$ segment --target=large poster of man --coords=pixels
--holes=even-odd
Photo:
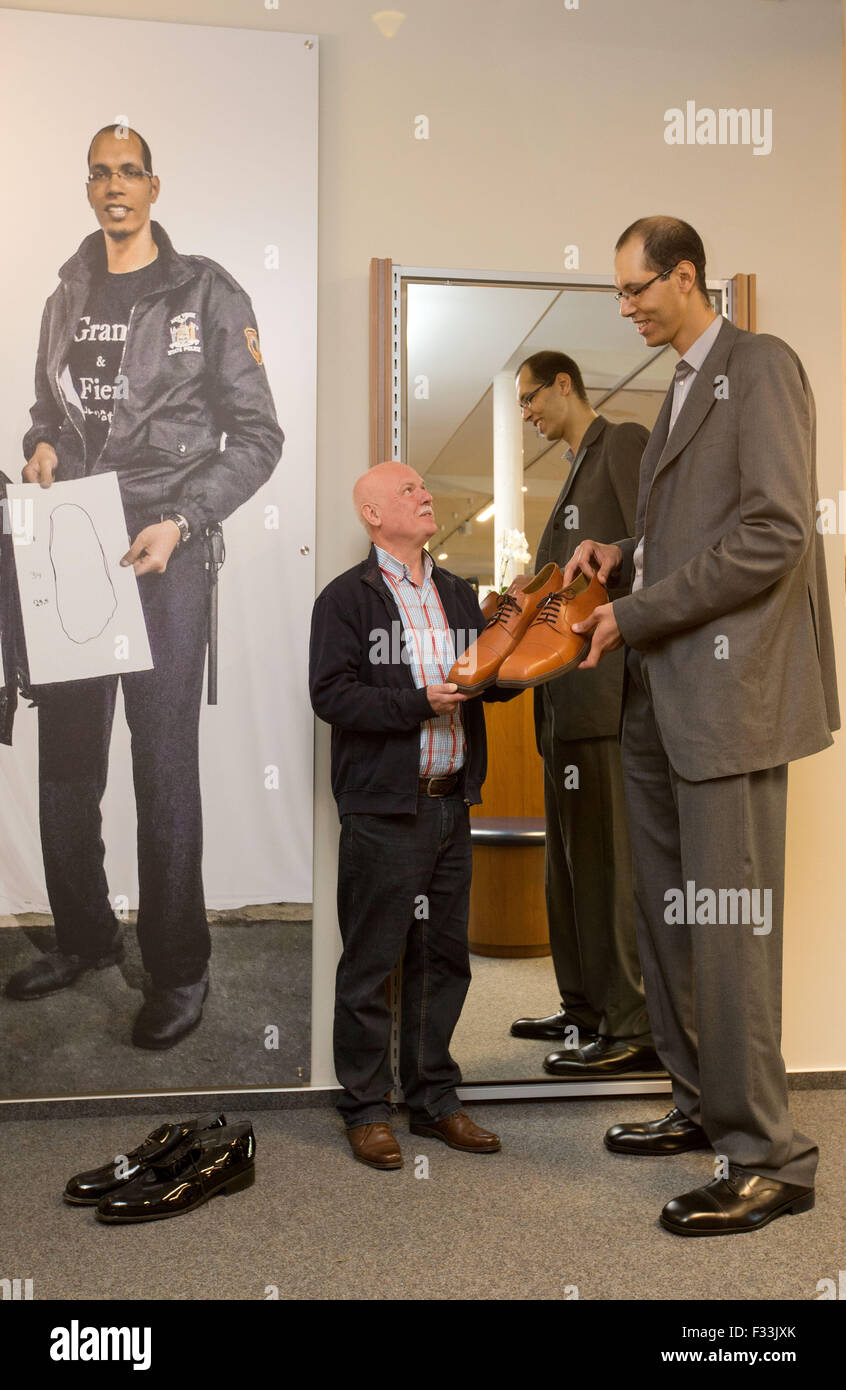
[[[15,56],[0,102],[0,135],[6,167],[21,173],[20,215],[4,226],[4,301],[12,324],[0,386],[4,504],[2,628],[4,711],[0,760],[0,1004],[4,1041],[0,1097],[301,1085],[308,1072],[311,866],[311,720],[306,690],[307,617],[313,586],[317,43],[299,36],[0,11],[3,49]],[[119,636],[107,670],[76,680],[56,656],[49,681],[32,679],[27,660],[28,608],[16,603],[14,571],[25,565],[27,503],[56,488],[47,555],[61,554],[63,603],[73,596],[78,633],[103,632],[94,576],[104,585],[85,501],[96,481],[117,482],[125,530],[109,563],[135,575],[150,655],[122,667]],[[89,82],[92,54],[123,53]],[[49,603],[52,591],[19,587],[27,603]]]

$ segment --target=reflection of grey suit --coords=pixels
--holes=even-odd
[[[808,380],[796,354],[777,338],[747,334],[725,321],[667,438],[672,396],[669,392],[642,460],[636,532],[644,538],[643,588],[614,602],[616,620],[629,649],[623,736],[623,759],[634,859],[638,943],[656,1046],[673,1078],[675,1104],[704,1128],[716,1151],[750,1172],[811,1186],[818,1152],[810,1140],[792,1129],[780,1049],[781,947],[787,762],[827,747],[839,723],[830,617],[821,538],[816,531],[815,411]],[[669,918],[669,889],[692,895],[696,907],[681,925]],[[726,891],[721,924],[711,922],[703,890]],[[749,890],[751,909],[744,926],[742,898],[732,925],[729,890]],[[629,577],[635,540],[624,541],[621,580]],[[756,888],[760,914],[771,892],[768,920],[752,923]]]
[[[582,1029],[651,1043],[635,938],[631,860],[619,743],[624,653],[614,653],[595,670],[569,673],[535,689],[535,719],[538,748],[543,757],[546,824],[546,894],[551,946],[559,992],[568,1018]],[[588,536],[620,534],[634,525],[641,454],[649,437],[646,428],[630,421],[615,426],[600,416],[589,424],[581,448],[540,539],[536,560],[537,571],[552,559],[563,568],[580,541]],[[566,769],[578,768],[578,787]]]

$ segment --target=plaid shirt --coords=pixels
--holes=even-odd
[[[416,689],[445,682],[455,658],[454,641],[437,589],[432,580],[433,561],[428,552],[423,551],[424,579],[420,587],[415,584],[406,565],[376,545],[376,555],[384,583],[395,599],[399,608],[410,669]],[[450,715],[433,716],[420,725],[420,775],[427,777],[452,773],[459,769],[465,761],[466,740],[459,704]]]

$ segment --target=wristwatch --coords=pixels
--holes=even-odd
[[[180,535],[180,544],[183,544],[190,540],[192,533],[191,527],[188,521],[182,514],[175,512],[170,512],[162,515],[162,521],[168,520],[172,521],[177,525]]]

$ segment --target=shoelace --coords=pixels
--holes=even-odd
[[[188,1161],[196,1174],[201,1178],[201,1173],[197,1167],[196,1158],[203,1152],[195,1134],[190,1134],[176,1146],[177,1147],[152,1165],[156,1172],[168,1175],[174,1173]]]
[[[552,625],[556,623],[562,603],[567,601],[572,596],[569,590],[561,590],[545,600],[538,611],[534,620],[537,623],[546,623]]]
[[[520,607],[513,595],[506,593],[502,598],[495,613],[489,621],[488,629],[499,622],[503,622],[515,614],[519,614],[521,611]]]

